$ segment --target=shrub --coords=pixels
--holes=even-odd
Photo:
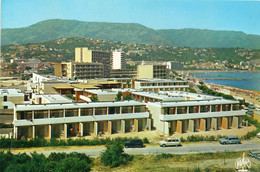
[[[163,153],[161,154],[156,155],[156,160],[165,159],[172,158],[173,156],[173,154]]]
[[[117,167],[121,165],[125,165],[126,164],[133,159],[133,156],[129,155],[124,153],[123,148],[123,147],[119,142],[115,142],[117,143],[111,144],[106,145],[106,151],[102,153],[101,157],[101,161],[105,166],[109,166],[113,168],[113,167]]]
[[[149,140],[146,138],[145,137],[142,141],[144,142],[142,143],[149,143]]]

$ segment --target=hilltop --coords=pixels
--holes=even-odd
[[[66,38],[79,37],[99,39],[114,41],[119,41],[127,43],[147,44],[169,46],[204,48],[214,47],[219,48],[235,48],[237,47],[251,49],[255,49],[260,48],[260,35],[252,35],[241,32],[233,31],[219,31],[195,29],[181,29],[155,30],[139,24],[133,23],[116,23],[94,22],[86,22],[74,20],[69,20],[53,19],[39,22],[28,27],[8,29],[2,29],[2,45],[36,43],[53,40],[66,37]]]

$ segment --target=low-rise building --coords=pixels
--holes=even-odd
[[[189,132],[203,131],[223,129],[235,128],[239,128],[242,121],[242,115],[245,115],[245,111],[240,109],[239,101],[228,100],[224,99],[219,99],[215,100],[205,100],[195,101],[173,102],[164,102],[148,103],[148,108],[150,113],[153,120],[153,126],[157,130],[166,134],[180,133]]]
[[[14,133],[17,138],[50,138],[54,137],[59,138],[64,138],[76,136],[98,135],[100,133],[106,133],[111,134],[120,132],[124,133],[132,131],[136,132],[147,129],[151,129],[151,121],[149,118],[149,114],[144,103],[133,101],[120,101],[118,102],[103,102],[83,103],[49,104],[27,105],[15,105],[14,114]]]
[[[189,87],[187,81],[176,80],[158,79],[139,79],[134,82],[134,88],[140,90],[151,92],[154,92],[159,93],[159,91],[168,91],[172,90],[187,91],[187,90]]]
[[[24,94],[20,89],[6,88],[1,88],[0,91],[0,109],[13,109],[14,104],[23,104],[24,102],[25,95]]]
[[[166,79],[167,77],[167,69],[166,65],[160,64],[154,64],[150,65],[138,65],[137,68],[137,78],[140,79],[148,79],[157,78]]]

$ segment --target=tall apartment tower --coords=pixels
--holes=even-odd
[[[125,69],[126,67],[125,53],[121,51],[117,50],[116,50],[112,52],[112,69]]]
[[[104,66],[104,77],[106,78],[110,77],[111,63],[111,53],[109,52],[102,51],[90,50],[86,47],[76,47],[75,50],[75,62],[84,63],[102,63]]]

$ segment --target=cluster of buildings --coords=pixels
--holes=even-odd
[[[0,98],[0,104],[6,107],[14,109],[13,130],[14,135],[17,139],[28,138],[50,138],[54,137],[58,138],[81,137],[92,135],[121,133],[136,132],[156,130],[161,133],[168,135],[176,133],[196,132],[214,130],[234,128],[239,128],[242,122],[242,115],[245,115],[245,111],[241,110],[239,102],[234,100],[227,100],[219,97],[187,92],[190,84],[186,81],[151,78],[112,78],[71,80],[70,78],[33,74],[32,82],[28,82],[26,92],[15,89],[2,89],[3,93]],[[73,99],[67,97],[71,95]],[[122,95],[119,99],[117,95]],[[15,97],[21,97],[21,100]],[[96,96],[96,100],[92,99]]]

